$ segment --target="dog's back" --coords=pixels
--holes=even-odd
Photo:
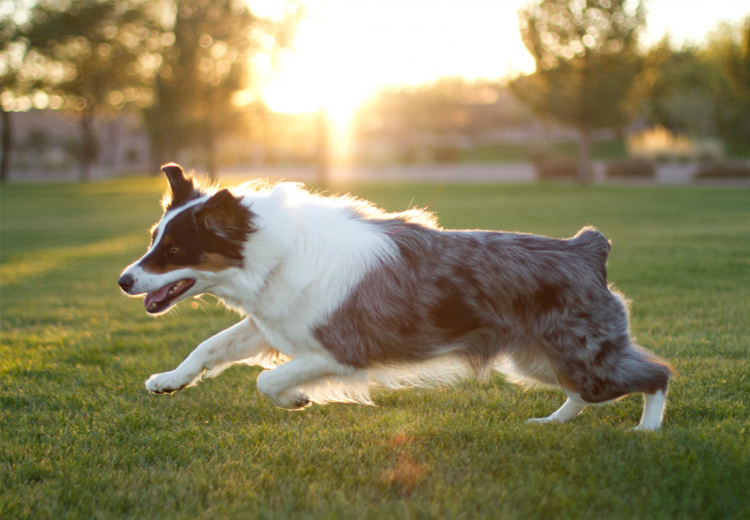
[[[563,240],[532,235],[478,231],[444,231],[396,220],[378,221],[398,246],[399,258],[372,271],[325,324],[316,330],[316,337],[341,363],[362,369],[376,366],[423,362],[452,352],[478,373],[483,373],[494,364],[512,365],[516,378],[545,384],[566,384],[598,403],[619,396],[612,384],[584,384],[584,379],[623,353],[633,351],[629,340],[627,309],[622,299],[607,287],[606,264],[610,246],[605,236],[592,228],[585,228],[571,239]],[[605,373],[597,374],[597,380],[612,379]]]

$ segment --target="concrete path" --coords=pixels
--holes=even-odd
[[[387,182],[421,182],[444,183],[460,182],[465,183],[532,183],[538,180],[533,164],[526,162],[514,163],[460,164],[396,165],[376,167],[362,167],[336,168],[329,174],[329,183],[336,184]],[[750,186],[750,179],[703,181],[695,182],[693,178],[698,170],[698,164],[663,164],[657,166],[655,179],[639,179],[607,180],[605,174],[606,163],[602,161],[594,161],[594,183],[599,184],[622,185],[684,185],[688,184],[730,186]],[[282,180],[309,183],[317,183],[318,175],[316,168],[312,166],[302,167],[272,167],[224,169],[219,172],[220,179],[237,182],[246,180],[263,179],[273,182]]]

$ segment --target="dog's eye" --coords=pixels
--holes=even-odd
[[[178,246],[174,246],[169,249],[168,254],[171,256],[175,256],[181,253],[181,248],[177,247]]]

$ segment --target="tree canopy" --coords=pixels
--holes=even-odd
[[[640,66],[638,55],[638,38],[645,25],[645,10],[642,0],[635,3],[622,0],[542,0],[528,3],[519,10],[519,25],[523,42],[535,60],[536,71],[529,75],[517,77],[510,85],[514,93],[539,115],[578,128],[580,137],[579,175],[586,181],[590,176],[589,143],[591,131],[598,128],[621,128],[629,121],[630,113],[628,103],[632,85]]]
[[[69,110],[80,114],[82,136],[81,178],[85,180],[98,146],[91,123],[95,114],[114,113],[127,105],[143,110],[156,161],[172,160],[180,149],[198,146],[203,147],[204,166],[214,173],[214,141],[240,126],[238,109],[233,102],[235,92],[252,87],[250,59],[255,52],[272,52],[288,45],[300,11],[296,0],[288,0],[288,9],[280,20],[273,21],[256,17],[244,0],[81,0],[74,2],[55,0],[40,0],[27,6],[23,23],[17,23],[10,15],[0,19],[0,33],[3,37],[0,52],[0,72],[3,82],[1,95],[3,99],[28,100],[38,93],[50,100],[49,107]],[[3,129],[7,120],[3,109]]]
[[[173,0],[172,18],[169,22],[169,44],[164,49],[162,61],[155,84],[155,97],[153,105],[145,111],[146,122],[156,153],[155,162],[160,163],[172,158],[182,148],[197,146],[203,150],[205,166],[212,177],[215,170],[215,143],[218,138],[234,131],[243,124],[241,110],[233,102],[235,93],[249,87],[253,82],[250,66],[250,58],[259,51],[273,52],[274,48],[288,45],[295,20],[293,15],[279,22],[257,18],[243,0]]]
[[[726,142],[750,148],[750,15],[736,25],[726,24],[711,35],[705,53],[706,61],[721,69],[711,76],[714,81],[715,120],[718,132]]]
[[[12,38],[23,47],[25,66],[16,74],[29,88],[41,90],[60,99],[62,108],[80,113],[82,136],[81,159],[81,177],[84,181],[89,175],[89,168],[97,153],[96,139],[93,133],[92,120],[96,113],[116,111],[130,103],[143,108],[152,101],[151,83],[161,59],[161,30],[158,22],[159,2],[149,2],[142,0],[82,0],[73,4],[41,0],[30,10],[30,23],[19,26]]]

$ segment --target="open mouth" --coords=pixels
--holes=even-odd
[[[167,285],[155,291],[147,293],[144,299],[144,305],[147,311],[153,314],[158,313],[166,309],[173,302],[188,291],[196,282],[192,279],[183,279]]]

